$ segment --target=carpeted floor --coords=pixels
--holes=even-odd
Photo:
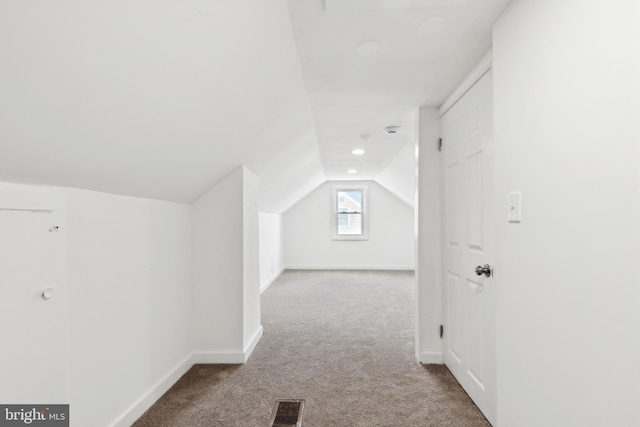
[[[255,427],[267,427],[274,400],[280,398],[305,399],[303,427],[442,426],[490,426],[487,421],[444,366],[418,364],[414,355],[414,299],[413,272],[353,271],[285,271],[262,296],[262,319],[264,335],[246,365],[196,365],[189,371],[135,423],[135,427]]]

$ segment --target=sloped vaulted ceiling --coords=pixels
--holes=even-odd
[[[4,0],[0,4],[0,181],[66,186],[188,203],[192,202],[243,163],[260,176],[260,210],[281,213],[327,179],[377,180],[406,202],[412,204],[415,113],[420,105],[439,106],[491,46],[491,27],[510,0],[164,0],[54,1]],[[374,45],[380,51],[362,56],[357,52],[362,42]],[[389,124],[401,127],[394,136],[384,131]],[[351,154],[358,147],[367,151],[362,157]]]
[[[414,198],[413,167],[417,111],[420,106],[439,107],[491,47],[491,27],[511,0],[289,0],[295,38],[315,120],[320,152],[326,177],[331,180],[376,180],[411,206]],[[387,126],[399,126],[399,131],[392,134],[385,132]],[[352,156],[353,149],[364,149],[364,155]]]
[[[273,183],[294,181],[299,189],[324,180],[310,107],[297,56],[286,1],[126,0],[89,2],[69,0],[46,2],[7,0],[0,4],[0,180],[66,186],[181,202],[192,202],[241,163],[263,177],[269,201],[277,211],[295,189]],[[286,176],[295,174],[299,151],[304,153],[305,173],[294,179]]]

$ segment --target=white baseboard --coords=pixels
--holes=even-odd
[[[245,356],[244,352],[198,352],[193,354],[193,359],[192,357],[193,364],[241,364],[245,363]]]
[[[429,352],[419,353],[419,362],[422,364],[444,364],[443,354],[441,353]]]
[[[117,419],[109,427],[129,427],[165,393],[193,366],[192,355],[190,355],[181,362],[153,386],[139,399],[134,403]]]
[[[334,266],[320,265],[316,266],[302,265],[289,265],[284,269],[291,270],[357,270],[401,270],[414,271],[416,267],[412,266],[386,266],[376,265],[372,266],[360,265],[346,265]]]
[[[245,363],[249,358],[263,335],[263,327],[264,326],[260,325],[247,345],[244,350],[244,356],[245,358],[243,363]]]
[[[244,364],[248,359],[254,350],[256,346],[262,337],[263,333],[263,327],[261,324],[260,326],[242,352],[197,352],[192,355],[192,364]]]
[[[204,352],[191,354],[176,366],[153,386],[139,399],[134,403],[118,418],[114,422],[110,424],[110,427],[129,427],[165,393],[195,364],[242,364],[246,362],[254,350],[263,335],[263,327],[261,324],[243,352]]]
[[[285,267],[282,267],[279,271],[270,278],[265,284],[260,287],[260,294],[262,294],[285,270]]]

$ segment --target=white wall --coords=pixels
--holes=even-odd
[[[238,353],[242,351],[242,308],[243,217],[242,169],[238,168],[221,182],[195,202],[193,206],[193,280],[194,304],[193,313],[194,335],[194,347],[196,352],[221,352]]]
[[[49,210],[53,196],[66,198],[66,218],[60,232],[65,234],[67,245],[65,267],[68,286],[58,285],[58,298],[68,297],[68,326],[69,330],[67,392],[72,411],[72,426],[98,425],[129,426],[195,362],[244,363],[261,337],[258,229],[258,178],[245,167],[240,167],[193,206],[75,189],[31,186],[0,183],[0,189],[18,204],[23,199]],[[27,318],[15,321],[29,322]]]
[[[325,180],[324,172],[320,157],[315,130],[308,132],[299,134],[299,137],[289,144],[268,157],[264,156],[258,158],[262,171],[259,171],[253,164],[251,169],[260,175],[259,187],[260,191],[260,212],[283,213],[311,191],[321,185]]]
[[[442,224],[441,211],[441,154],[437,149],[440,136],[440,114],[437,108],[423,107],[419,109],[418,166],[418,186],[416,206],[417,225],[416,260],[416,287],[417,303],[416,356],[421,363],[443,363],[443,351],[439,328],[442,323],[442,259],[441,255],[442,237],[441,228]]]
[[[285,264],[287,268],[365,268],[414,269],[414,224],[413,209],[378,184],[372,181],[352,181],[350,182],[326,182],[287,211],[284,216],[284,232]],[[350,184],[354,185],[365,184],[369,185],[369,239],[364,241],[349,241],[331,240],[332,196],[331,186],[337,184]]]
[[[620,0],[606,2],[577,0],[516,0],[494,28],[495,129],[495,200],[497,249],[495,271],[497,294],[498,418],[499,426],[640,426],[639,325],[638,267],[640,259],[639,210],[640,163],[638,130],[640,87],[640,18],[637,2]],[[507,194],[513,191],[522,191],[522,224],[507,223]]]
[[[155,400],[163,390],[156,388],[167,377],[171,384],[187,367],[185,361],[191,353],[191,247],[190,206],[180,204],[71,189],[2,184],[2,188],[8,188],[19,192],[50,191],[62,194],[67,198],[66,226],[61,229],[67,239],[68,304],[69,332],[67,389],[72,413],[72,426],[111,425],[121,418],[136,403],[148,398]],[[137,416],[133,416],[119,425],[129,425]],[[15,322],[29,322],[28,317]]]
[[[246,360],[262,335],[260,303],[260,271],[259,248],[259,178],[245,167],[242,167],[243,213],[243,228],[242,232],[243,246],[242,266],[243,302],[242,308],[243,328],[243,352]]]
[[[147,0],[83,2],[80,8],[75,0],[62,0],[55,2],[0,1],[0,57],[7,66],[0,67],[0,130],[2,179],[60,185],[188,203],[193,202],[242,163],[265,178],[265,204],[278,210],[288,197],[306,189],[323,177],[313,117],[296,47],[287,0],[253,0],[231,1],[186,0],[180,2]]]
[[[243,363],[252,350],[244,336],[253,335],[256,342],[259,338],[259,283],[257,178],[242,165],[193,204],[193,272],[194,306],[193,312],[194,344],[198,363]]]
[[[260,282],[261,290],[264,291],[282,271],[284,268],[283,215],[259,212],[259,236],[260,258]]]
[[[190,207],[186,205],[78,190],[69,190],[68,223],[70,335],[69,394],[74,426],[105,424],[113,421],[160,381],[180,366],[191,353],[191,246]]]
[[[416,189],[415,182],[416,142],[410,139],[402,148],[396,157],[390,162],[388,166],[379,173],[375,178],[376,182],[393,193],[403,201],[413,208],[415,201],[415,193]]]
[[[68,278],[66,208],[66,194],[26,186],[4,185],[0,183],[0,336],[2,340],[0,355],[0,400],[6,404],[21,404],[28,402],[68,403],[67,379],[68,375]],[[54,292],[50,299],[43,300],[41,292],[50,287]]]

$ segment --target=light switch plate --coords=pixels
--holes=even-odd
[[[521,192],[514,192],[509,194],[508,199],[508,207],[509,211],[508,216],[509,222],[517,223],[521,222]]]

